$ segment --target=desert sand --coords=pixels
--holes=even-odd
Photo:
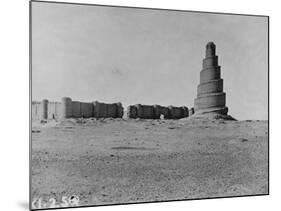
[[[106,119],[71,119],[60,122],[54,121],[42,122],[32,121],[32,163],[31,168],[32,184],[31,195],[33,200],[40,198],[47,203],[50,198],[55,198],[58,206],[63,196],[79,196],[79,206],[175,200],[205,198],[248,195],[268,194],[268,121],[237,121],[215,120],[194,120],[186,118],[178,120]]]

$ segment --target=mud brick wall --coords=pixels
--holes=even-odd
[[[93,111],[94,113],[93,109],[94,111],[93,103],[91,103],[81,102],[81,117],[86,118],[94,117],[93,116]]]
[[[121,102],[117,102],[119,103],[116,103],[117,109],[117,118],[122,118],[124,114],[124,109]]]
[[[189,112],[188,107],[184,106],[180,107],[183,109],[183,116],[184,118],[189,116]]]
[[[77,101],[72,101],[72,117],[75,118],[80,118],[82,117],[81,108],[81,102]]]
[[[31,111],[32,119],[41,119],[43,114],[43,109],[42,102],[34,101],[32,103],[32,109],[31,107],[32,113]]]
[[[129,106],[128,106],[126,115],[127,115],[128,118],[134,118],[132,119],[138,118],[137,111],[137,107],[135,105],[131,105]]]
[[[189,116],[193,115],[194,113],[194,108],[192,107],[189,111]]]
[[[61,118],[62,113],[61,110],[61,103],[59,102],[49,102],[48,105],[48,119],[56,119]]]
[[[95,101],[93,104],[94,111],[94,115],[93,116],[97,118],[106,118],[111,116],[108,113],[108,108],[107,104],[103,103],[102,103]]]
[[[138,118],[147,119],[153,119],[155,118],[154,115],[155,117],[154,112],[154,107],[150,105],[144,105],[138,104],[136,105]]]
[[[61,110],[62,114],[61,115],[62,118],[71,118],[72,116],[72,102],[71,98],[65,97],[63,99],[62,97]]]
[[[158,119],[160,119],[160,116],[163,115],[165,119],[169,119],[170,114],[169,112],[169,108],[167,107],[162,106],[158,105],[154,105],[153,108],[154,106],[154,113],[155,117],[153,118]]]
[[[121,103],[117,103],[109,104],[103,103],[96,101],[94,102],[93,103],[93,116],[97,118],[122,118],[123,116],[123,108]]]
[[[32,102],[32,119],[50,119],[73,118],[89,118],[93,117],[100,118],[122,118],[124,113],[123,108],[121,103],[116,103],[108,104],[95,101],[96,102],[88,102],[72,101],[72,99],[68,97],[64,97],[60,102],[50,102],[45,99],[40,102],[36,101]]]
[[[128,106],[127,111],[127,117],[130,118],[152,119],[160,119],[160,116],[163,115],[165,120],[166,119],[177,119],[184,118],[189,116],[189,112],[187,107],[183,106],[181,107],[177,107],[171,106],[167,107],[159,105],[144,105],[138,104],[136,105],[132,105]]]
[[[106,109],[106,115],[104,116],[109,117],[116,118],[118,114],[117,105],[115,104],[105,104],[106,106],[107,111]]]
[[[184,109],[180,107],[169,106],[168,109],[169,107],[169,115],[170,113],[169,118],[172,119],[179,119],[184,117]]]

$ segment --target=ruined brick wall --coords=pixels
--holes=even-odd
[[[193,115],[194,113],[194,108],[192,107],[189,111],[189,116]]]
[[[72,99],[67,97],[63,97],[61,102],[51,102],[47,100],[43,100],[40,102],[32,102],[32,119],[54,119],[77,118],[92,118],[90,117],[99,118],[123,118],[124,110],[121,103],[113,103],[109,104],[96,101],[92,102],[88,102],[72,101]],[[138,104],[134,105],[130,105],[127,110],[127,118],[153,119],[160,119],[161,115],[166,119],[178,119],[187,117],[194,113],[194,109],[188,110],[188,108],[184,106],[180,107],[171,106],[167,107],[159,105],[147,105]]]
[[[154,107],[150,105],[144,105],[138,104],[136,105],[138,118],[147,119],[152,119],[156,118],[154,116]]]
[[[81,102],[77,101],[72,101],[72,117],[75,118],[80,118],[82,117],[81,110]]]
[[[116,103],[108,104],[95,101],[96,102],[88,102],[72,101],[72,99],[67,97],[63,97],[61,102],[51,102],[47,100],[44,100],[40,102],[32,102],[32,106],[31,111],[32,119],[50,119],[73,118],[89,118],[93,117],[100,118],[123,118],[123,108],[121,103]]]
[[[80,106],[81,110],[81,117],[86,118],[94,117],[93,116],[93,111],[94,113],[93,109],[94,111],[93,103],[81,102],[81,108]]]
[[[61,113],[62,115],[61,108],[61,102],[48,102],[48,119],[57,119],[61,118]]]
[[[164,119],[169,119],[170,117],[168,116],[170,116],[169,112],[169,108],[167,107],[162,106],[158,105],[154,105],[154,116],[155,114],[154,118],[156,119],[160,119],[160,116],[163,115]]]
[[[43,110],[42,106],[42,102],[35,101],[33,102],[32,103],[31,111],[32,119],[40,119],[42,118]]]
[[[128,106],[127,111],[127,117],[130,118],[150,119],[160,119],[160,116],[163,115],[165,120],[166,119],[177,119],[184,118],[189,116],[189,112],[187,107],[183,106],[181,107],[177,107],[171,106],[167,107],[158,105],[144,105],[138,104],[136,105],[132,105]]]
[[[138,108],[134,105],[130,105],[129,107],[128,105],[126,116],[129,118],[134,118],[132,119],[138,118],[137,109]]]
[[[107,111],[106,109],[106,115],[104,116],[109,117],[116,118],[118,114],[118,112],[117,105],[115,104],[105,104],[106,106]]]
[[[178,119],[183,118],[185,117],[185,113],[183,112],[185,112],[183,108],[182,107],[178,107],[170,106],[168,107],[169,109],[169,118],[172,119]]]
[[[97,118],[122,118],[123,116],[123,108],[121,103],[117,103],[109,104],[103,103],[96,101],[94,102],[93,103],[93,116]]]

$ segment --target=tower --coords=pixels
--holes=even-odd
[[[48,101],[49,100],[46,99],[42,100],[42,119],[48,119]]]
[[[206,46],[206,52],[205,57],[203,60],[203,67],[200,73],[200,83],[197,88],[197,97],[194,102],[195,114],[216,113],[224,115],[227,115],[228,109],[225,105],[226,101],[226,95],[223,91],[223,79],[221,79],[221,68],[218,64],[218,57],[216,54],[216,47],[213,42],[209,42]]]

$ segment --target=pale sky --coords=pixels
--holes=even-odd
[[[226,105],[229,109],[229,114],[238,119],[268,119],[268,46],[267,17],[228,15],[143,9],[63,4],[32,2],[32,100],[48,99],[52,101],[60,101],[62,97],[67,96],[73,99],[82,101],[121,102],[126,107],[131,104],[155,104],[193,107],[196,96],[200,73],[202,69],[202,61],[205,55],[205,46],[210,40],[216,44],[226,96]]]

